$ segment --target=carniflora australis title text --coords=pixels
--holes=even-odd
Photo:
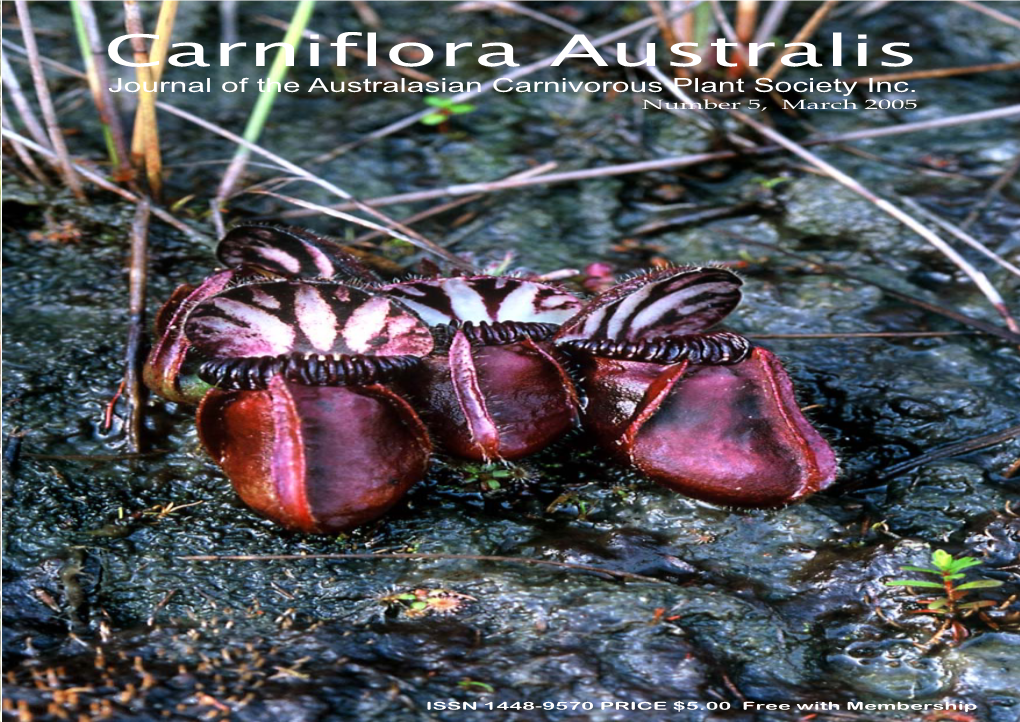
[[[780,61],[788,67],[821,67],[826,64],[818,58],[822,54],[814,43],[796,42],[781,44],[774,42],[741,44],[719,38],[703,45],[695,42],[678,42],[669,46],[669,66],[690,67],[698,65],[710,54],[718,66],[734,67],[743,62],[752,67],[767,62],[779,52],[789,51]],[[344,32],[328,43],[320,43],[316,34],[302,50],[310,67],[317,67],[326,62],[345,68],[348,60],[347,48],[359,48],[364,51],[367,66],[377,66],[379,51],[376,33]],[[486,67],[518,67],[513,46],[502,42],[481,43],[480,49],[487,51],[475,58],[472,52],[476,46],[473,42],[449,43],[442,50],[446,67],[455,67],[459,61],[473,62]],[[868,66],[870,45],[865,33],[847,39],[839,32],[833,34],[827,64],[834,67],[855,63],[859,67]],[[608,66],[612,51],[597,49],[585,35],[575,34],[550,65],[555,68],[568,60],[588,61],[600,66]],[[386,54],[390,63],[405,67],[417,67],[427,65],[436,59],[436,51],[428,43],[404,42],[391,46]],[[176,67],[211,67],[213,55],[197,42],[179,42],[171,45],[171,53],[166,62]],[[633,67],[655,64],[659,45],[652,42],[634,45],[620,41],[615,48],[615,60],[620,66]],[[909,42],[892,42],[881,45],[880,65],[888,67],[902,67],[912,63],[912,56],[895,48],[909,49]],[[288,66],[295,66],[297,52],[292,44],[278,43],[254,43],[255,66],[265,66],[270,49],[281,48]],[[109,57],[117,64],[133,67],[159,64],[154,62],[136,63],[121,56],[122,45],[133,38],[159,38],[151,34],[127,34],[115,38],[108,46]],[[238,55],[249,52],[248,42],[220,43],[215,58],[219,66],[228,68]],[[323,44],[336,51],[323,52]]]

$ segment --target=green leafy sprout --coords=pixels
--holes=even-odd
[[[458,686],[462,689],[490,694],[495,692],[494,686],[488,683],[475,680],[469,678],[459,681]]]
[[[436,109],[420,119],[420,123],[431,126],[439,125],[447,121],[451,116],[464,114],[472,112],[476,110],[476,106],[466,103],[458,103],[451,99],[434,96],[426,96],[424,102],[429,106]]]
[[[942,550],[935,550],[932,555],[932,563],[934,567],[901,566],[902,570],[924,573],[940,577],[940,581],[933,581],[925,579],[898,579],[886,582],[885,586],[901,586],[919,589],[940,589],[945,595],[926,600],[926,613],[939,615],[956,616],[962,613],[970,613],[979,609],[997,605],[994,601],[988,600],[960,601],[975,590],[999,587],[1004,582],[993,580],[976,580],[957,584],[957,580],[965,578],[964,570],[981,565],[981,561],[973,557],[965,557],[955,558],[950,554]]]

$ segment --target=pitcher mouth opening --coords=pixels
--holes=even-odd
[[[559,328],[559,324],[535,322],[501,321],[461,322],[455,321],[450,323],[440,324],[432,327],[437,349],[447,349],[457,331],[462,332],[471,344],[477,346],[493,346],[513,344],[528,339],[534,341],[545,341],[552,337]]]
[[[749,356],[752,346],[748,340],[738,334],[727,331],[717,331],[705,333],[674,336],[664,339],[651,339],[639,341],[615,341],[607,339],[572,339],[559,342],[558,346],[568,351],[578,351],[596,356],[612,359],[664,364],[672,364],[688,361],[693,364],[708,365],[729,365],[741,362]]]
[[[279,375],[291,382],[309,386],[363,386],[391,380],[421,364],[421,358],[413,355],[376,356],[368,355],[328,354],[284,354],[277,356],[265,356],[219,359],[204,362],[198,369],[198,376],[204,381],[221,389],[240,390],[261,390],[267,388],[270,378]]]

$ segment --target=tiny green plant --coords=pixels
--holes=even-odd
[[[942,616],[946,619],[929,643],[935,643],[947,629],[952,628],[954,641],[958,641],[966,636],[966,630],[962,623],[963,619],[984,608],[996,606],[996,602],[989,599],[962,601],[976,590],[1000,587],[1001,581],[983,579],[961,583],[957,581],[966,578],[965,570],[981,565],[981,561],[973,557],[956,558],[942,550],[935,550],[932,555],[932,567],[902,566],[901,570],[923,573],[939,577],[939,581],[924,579],[897,579],[885,582],[885,586],[902,586],[920,590],[939,589],[943,595],[920,600],[926,607],[914,613]]]
[[[432,126],[444,124],[451,116],[464,114],[472,112],[476,110],[476,106],[466,103],[458,103],[451,99],[434,96],[426,96],[424,100],[427,105],[435,109],[421,118],[420,123]]]
[[[477,484],[481,492],[496,492],[518,483],[527,481],[531,475],[528,468],[520,465],[500,463],[469,463],[458,466],[463,480],[467,484]]]
[[[458,685],[461,689],[489,694],[496,692],[494,686],[488,683],[467,678],[460,681]]]

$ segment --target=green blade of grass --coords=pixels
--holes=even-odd
[[[120,159],[106,115],[102,110],[102,98],[89,38],[86,29],[79,0],[71,0],[70,5],[76,38],[80,49],[89,86],[95,103],[100,110],[101,129],[112,165],[117,168],[120,164]]]
[[[991,588],[1002,586],[1003,582],[995,580],[978,580],[969,582],[956,587],[956,591],[961,591],[970,589]]]
[[[900,586],[921,587],[942,589],[945,587],[940,583],[923,580],[895,580],[884,583],[887,586]]]
[[[267,78],[268,86],[257,99],[242,135],[247,142],[255,143],[259,138],[277,97],[279,87],[288,72],[286,48],[281,46],[277,52]],[[300,0],[296,7],[283,42],[293,47],[296,52],[315,6],[315,0]],[[229,196],[247,161],[251,151],[246,147],[239,146],[224,175],[217,193],[218,202]]]

